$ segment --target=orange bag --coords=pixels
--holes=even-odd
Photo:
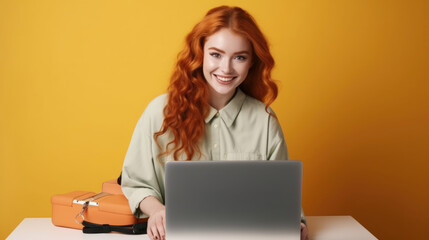
[[[120,185],[116,183],[116,179],[103,183],[103,192],[98,194],[93,192],[81,191],[75,191],[70,193],[55,195],[51,197],[52,207],[52,223],[56,226],[66,227],[78,229],[82,229],[83,225],[79,222],[85,221],[97,224],[122,225],[128,225],[147,221],[147,219],[136,219],[129,208],[128,201],[121,191]],[[86,209],[83,209],[85,202],[89,203]]]
[[[118,181],[114,179],[112,180],[111,180],[103,182],[102,187],[102,192],[104,192],[112,194],[123,194],[121,187],[117,182]]]

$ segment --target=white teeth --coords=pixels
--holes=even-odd
[[[234,77],[227,78],[218,76],[217,74],[216,76],[217,78],[222,81],[231,81]]]

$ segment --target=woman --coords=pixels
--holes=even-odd
[[[148,106],[136,126],[124,163],[122,179],[122,189],[129,201],[131,208],[137,217],[148,217],[148,236],[152,239],[165,239],[164,174],[164,165],[166,161],[179,160],[288,160],[288,154],[282,130],[272,110],[268,106],[277,98],[277,87],[270,75],[274,62],[265,39],[252,17],[241,8],[222,6],[210,10],[200,23],[199,22],[187,36],[185,47],[178,56],[178,61],[170,82],[168,93],[155,98]],[[307,239],[307,227],[302,223],[302,239]]]

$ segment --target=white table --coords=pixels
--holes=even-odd
[[[146,240],[150,239],[145,235],[127,235],[115,233],[103,234],[83,234],[81,230],[57,227],[52,224],[50,218],[25,218],[8,237],[7,240],[37,239],[54,240],[66,240],[70,239],[77,240],[81,239],[90,240],[102,240],[106,239],[110,240],[131,240],[133,239]],[[375,240],[377,239],[351,216],[308,216],[307,219],[308,226],[310,233],[310,240]]]

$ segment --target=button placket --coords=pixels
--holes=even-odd
[[[213,134],[212,149],[212,154],[213,160],[220,160],[220,145],[219,140],[220,138],[219,133],[220,135],[219,122],[219,117],[220,115],[218,111],[215,116],[215,119],[213,119],[212,130]]]

